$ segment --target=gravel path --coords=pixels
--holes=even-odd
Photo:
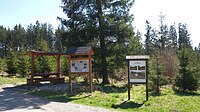
[[[31,95],[20,93],[22,92],[18,92],[15,90],[27,91],[25,90],[30,89],[30,86],[25,86],[13,87],[13,85],[6,85],[2,86],[5,88],[1,89],[0,87],[0,112],[111,112],[111,110],[104,109],[104,108],[89,106],[78,104],[72,103],[70,102],[66,103],[62,103],[48,100],[40,97],[36,97]],[[43,84],[45,85],[36,86],[32,86],[31,89],[44,90],[49,90],[49,89],[54,91],[63,90],[67,90],[66,86],[68,85],[64,84],[58,84],[54,85],[50,84]]]

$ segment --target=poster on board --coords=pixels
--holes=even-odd
[[[130,61],[129,66],[129,76],[130,82],[135,83],[133,82],[138,83],[146,83],[146,61],[142,61],[134,60],[135,61]]]
[[[71,60],[71,72],[89,72],[89,60]]]

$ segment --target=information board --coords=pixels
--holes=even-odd
[[[89,72],[89,60],[71,60],[71,72]]]
[[[147,55],[129,55],[131,56],[126,56],[126,58],[128,61],[128,100],[130,100],[131,93],[130,95],[131,89],[131,84],[145,84],[146,86],[146,101],[148,101],[148,68],[147,64],[148,66],[148,62],[149,56]]]
[[[129,81],[132,83],[146,83],[146,61],[144,60],[139,61],[141,60],[130,60],[129,65],[129,78],[130,76],[129,80],[130,79]]]

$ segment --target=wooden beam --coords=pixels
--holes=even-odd
[[[71,74],[78,74],[82,75],[89,74],[89,72],[71,72]]]
[[[71,60],[90,60],[90,58],[89,57],[85,58],[72,58],[71,56]]]
[[[90,89],[90,93],[92,93],[92,68],[91,55],[89,55],[89,79]]]
[[[60,75],[60,66],[61,68],[60,61],[60,55],[57,55],[56,62],[57,60],[57,74],[58,72],[57,78],[58,78],[62,77]]]
[[[130,79],[130,70],[129,63],[130,65],[130,60],[128,60],[128,100],[130,100],[130,86],[131,88]]]
[[[67,54],[56,52],[50,52],[36,51],[29,51],[25,53],[28,55],[34,54],[37,55],[50,56],[62,55],[66,55]]]
[[[35,66],[34,62],[35,60],[34,55],[35,54],[31,53],[31,84],[33,84],[33,80],[34,76],[35,72],[34,74],[35,70]]]
[[[34,76],[42,76],[46,75],[50,76],[53,75],[57,76],[59,74],[57,73],[35,73]]]
[[[72,56],[87,56],[91,54],[68,54],[69,57],[69,55]]]
[[[71,56],[69,56],[68,66],[68,70],[69,82],[69,94],[72,94],[72,83],[71,70]]]
[[[146,60],[146,100],[147,102],[149,98],[148,91],[148,60]]]

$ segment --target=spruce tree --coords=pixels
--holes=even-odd
[[[7,68],[6,59],[4,58],[0,58],[0,75],[1,75],[5,74],[3,73],[6,72]]]
[[[24,55],[25,53],[26,52],[21,52],[19,58],[18,70],[17,70],[19,75],[22,77],[25,77],[29,74],[30,70],[30,59],[29,61],[28,56]]]
[[[188,31],[188,27],[187,24],[185,24],[179,23],[178,26],[179,37],[178,40],[179,49],[183,48],[181,47],[183,46],[188,47],[186,48],[191,47],[190,35]]]
[[[150,81],[149,79],[150,89],[153,90],[156,94],[160,94],[160,90],[161,86],[166,85],[167,83],[166,77],[164,75],[165,69],[162,57],[163,56],[161,50],[157,49],[158,50],[154,50],[154,52],[153,52],[149,61],[149,66],[150,64],[149,68],[150,72],[149,77]]]
[[[17,52],[15,51],[10,50],[8,53],[7,62],[7,71],[6,72],[11,75],[16,75],[16,74],[18,70],[18,68],[19,60],[17,56]]]
[[[177,45],[177,34],[175,24],[173,25],[171,25],[169,29],[167,41],[167,46],[175,49],[175,48],[179,47]]]
[[[125,57],[121,53],[125,54],[126,50],[125,42],[129,41],[130,38],[134,35],[133,28],[131,24],[133,17],[128,13],[133,3],[133,0],[91,0],[90,1],[86,0],[62,0],[63,6],[61,6],[63,10],[67,16],[67,19],[59,18],[65,27],[66,25],[67,30],[65,33],[65,47],[72,47],[85,46],[92,45],[95,49],[95,54],[94,58],[96,58],[98,62],[99,67],[97,67],[99,73],[103,78],[102,84],[106,84],[110,83],[109,80],[109,68],[112,62],[107,60],[111,57],[112,59],[113,54],[111,53],[118,51],[118,55],[114,58],[122,60]],[[117,41],[111,41],[113,37]],[[112,48],[117,48],[113,50]],[[109,51],[114,51],[110,53]],[[98,64],[93,64],[96,65]]]
[[[191,56],[191,52],[186,46],[182,46],[182,49],[181,49],[179,58],[180,62],[179,74],[176,76],[175,81],[175,86],[179,89],[177,90],[185,92],[188,91],[196,91],[198,87],[198,80],[195,75],[191,70],[190,66],[189,66],[191,59],[190,61]]]
[[[145,54],[149,54],[148,55],[152,52],[152,37],[153,39],[152,34],[152,29],[151,25],[149,21],[146,21],[146,28],[145,41]]]

